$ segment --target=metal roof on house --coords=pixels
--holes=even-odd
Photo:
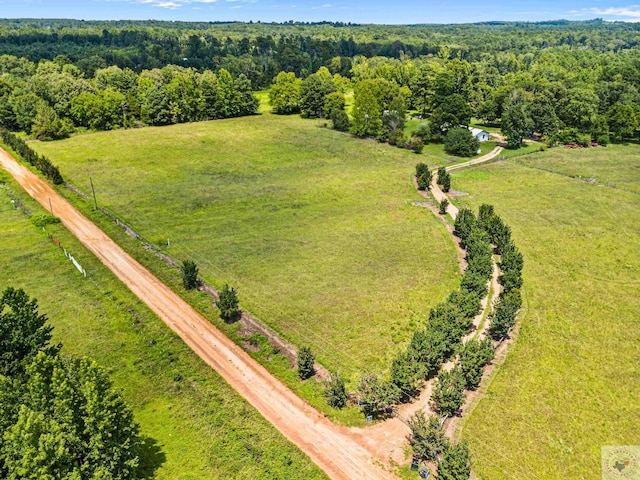
[[[488,136],[488,132],[485,131],[481,129],[473,127],[468,127],[474,137],[482,133],[486,133]]]

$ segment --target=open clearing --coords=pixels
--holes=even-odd
[[[58,248],[18,210],[12,208],[6,187],[36,215],[44,213],[43,209],[27,196],[2,169],[0,173],[0,220],[3,226],[0,238],[0,261],[3,271],[0,281],[0,291],[9,286],[21,287],[38,299],[41,313],[46,313],[54,327],[54,340],[64,343],[63,352],[76,355],[89,355],[109,371],[114,382],[132,406],[148,446],[142,460],[149,474],[156,470],[157,479],[266,478],[327,478],[308,458],[285,438],[162,323],[147,308],[62,226],[56,225],[46,227],[74,256],[87,271],[90,279],[84,279]]]
[[[453,173],[453,188],[470,193],[460,199],[475,208],[484,203],[491,203],[513,231],[514,240],[525,255],[524,277],[527,307],[517,342],[511,348],[505,364],[497,371],[484,397],[462,424],[462,437],[470,440],[477,474],[484,479],[520,478],[525,479],[600,478],[602,445],[634,445],[638,443],[638,419],[640,415],[640,321],[638,317],[640,280],[640,203],[636,194],[598,185],[524,166],[520,163],[583,176],[596,176],[598,181],[624,184],[628,190],[637,189],[638,146],[615,146],[604,149],[574,150],[558,149]]]
[[[522,164],[532,167],[562,174],[600,185],[629,191],[640,194],[640,145],[610,145],[605,148],[594,148],[584,149],[577,153],[572,149],[558,148],[542,153],[526,156],[521,159]]]
[[[363,370],[385,370],[398,345],[409,338],[419,320],[457,284],[459,273],[455,249],[445,229],[429,211],[410,205],[419,198],[410,181],[415,164],[427,158],[375,142],[360,140],[319,127],[320,122],[268,115],[247,118],[84,135],[53,143],[32,143],[33,147],[59,165],[64,176],[86,192],[90,192],[89,175],[93,178],[99,202],[123,217],[142,236],[161,246],[173,257],[195,259],[205,280],[220,287],[225,281],[238,288],[242,306],[298,345],[309,344],[323,364],[353,378]]]

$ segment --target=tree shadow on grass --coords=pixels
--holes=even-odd
[[[145,436],[140,438],[141,442],[139,449],[139,462],[138,470],[139,478],[151,479],[154,478],[157,471],[166,461],[166,454],[162,451],[162,447],[157,440],[151,437]]]

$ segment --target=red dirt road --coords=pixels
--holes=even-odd
[[[392,479],[396,477],[379,466],[381,460],[373,457],[364,440],[358,441],[353,433],[347,428],[335,426],[276,379],[221,332],[123,250],[116,243],[73,207],[43,180],[18,163],[4,150],[0,149],[0,163],[32,197],[48,210],[51,204],[54,213],[70,231],[173,330],[178,334],[189,347],[217,372],[283,434],[303,451],[332,479],[353,479],[357,478]]]

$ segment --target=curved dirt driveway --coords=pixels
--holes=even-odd
[[[502,146],[497,146],[490,152],[480,157],[458,164],[446,167],[446,171],[450,171],[471,166],[488,161],[498,156],[504,149]],[[430,190],[436,200],[440,203],[445,199],[449,200],[448,196],[442,191],[437,183],[437,172],[433,176]],[[457,216],[459,209],[450,203],[446,210],[454,220]]]
[[[379,467],[380,461],[372,456],[364,441],[360,443],[348,428],[335,426],[276,379],[246,353],[129,255],[110,238],[72,206],[44,181],[14,160],[8,153],[0,148],[0,163],[32,197],[48,210],[51,204],[54,213],[70,231],[173,330],[177,333],[190,348],[217,372],[283,434],[309,456],[330,478],[347,480],[359,478],[392,479],[397,477]]]

